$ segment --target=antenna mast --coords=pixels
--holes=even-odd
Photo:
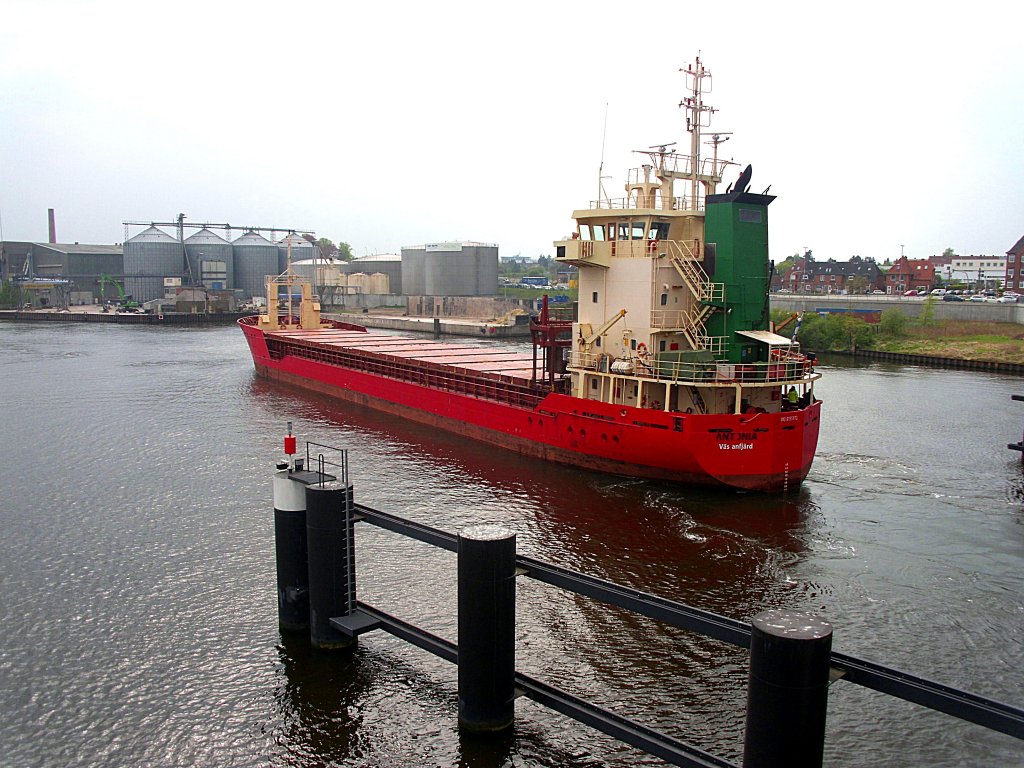
[[[606,106],[603,130],[601,156],[599,167],[599,187],[597,196],[598,204],[599,208],[604,195],[603,184],[603,165],[605,149],[607,129],[608,107],[608,102],[606,102]]]
[[[679,105],[687,110],[686,122],[688,131],[691,135],[691,161],[690,172],[692,209],[696,210],[699,203],[699,189],[701,128],[710,126],[710,116],[717,110],[704,104],[702,97],[704,93],[710,93],[712,89],[711,72],[705,69],[698,54],[695,63],[684,70],[691,90],[691,95],[684,98]]]

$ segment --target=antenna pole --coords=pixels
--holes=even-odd
[[[704,114],[714,112],[714,108],[703,105],[702,95],[705,91],[704,80],[711,78],[711,73],[705,69],[698,54],[694,65],[688,67],[684,70],[691,79],[691,95],[684,98],[680,105],[687,110],[687,131],[691,133],[691,164],[690,168],[691,194],[691,203],[693,210],[697,210],[699,203],[699,181],[701,164],[700,159],[701,128],[703,124]]]
[[[603,192],[603,165],[605,149],[607,129],[608,109],[608,102],[606,102],[602,139],[601,154],[599,168],[598,189],[597,198],[599,208]]]

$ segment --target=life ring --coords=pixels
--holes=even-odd
[[[646,343],[640,342],[637,347],[637,356],[642,359],[647,359],[649,355],[648,349]]]
[[[164,315],[163,314],[159,314],[157,319],[162,321],[164,319]]]

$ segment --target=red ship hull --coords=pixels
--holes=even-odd
[[[246,318],[240,321],[259,375],[432,426],[538,458],[597,471],[690,484],[767,492],[794,490],[807,476],[816,451],[821,403],[817,401],[800,410],[777,413],[700,415],[615,405],[550,392],[532,406],[512,403],[441,389],[289,353],[286,345],[271,355],[265,332]]]

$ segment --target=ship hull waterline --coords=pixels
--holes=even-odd
[[[258,376],[387,413],[536,458],[600,472],[693,485],[766,492],[794,491],[808,474],[816,450],[820,411],[820,400],[799,411],[748,415],[692,415],[608,404],[552,393],[532,409],[395,380],[286,354],[278,359],[270,358],[261,329],[243,325]]]

